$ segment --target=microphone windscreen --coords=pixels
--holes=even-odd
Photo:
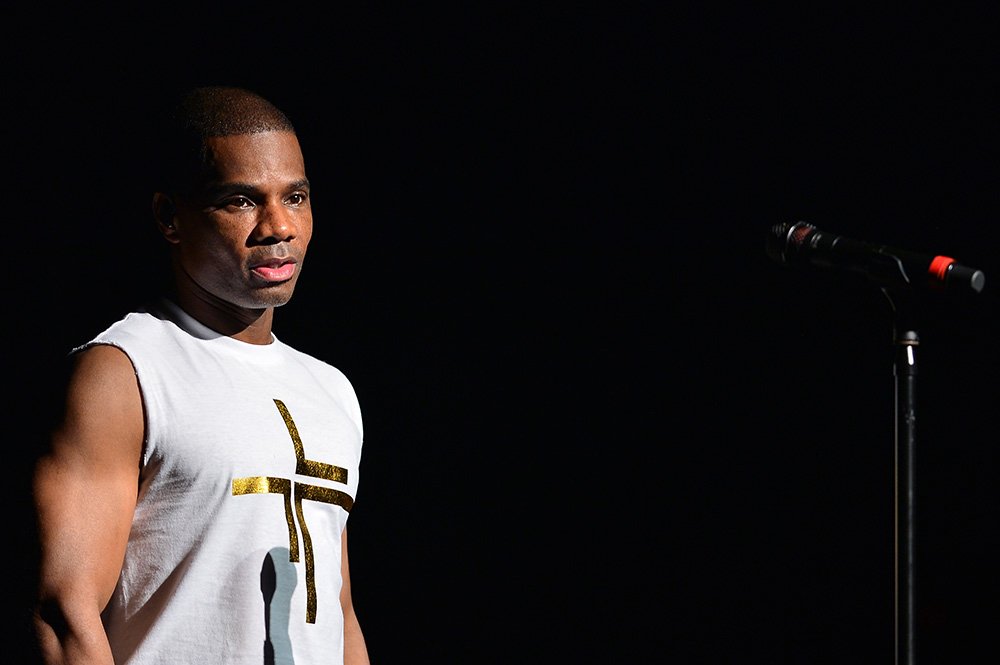
[[[792,260],[796,252],[805,240],[816,228],[812,225],[801,221],[794,223],[784,222],[776,224],[771,228],[767,236],[765,249],[767,256],[778,263],[787,264]]]

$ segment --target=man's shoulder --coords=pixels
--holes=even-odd
[[[276,343],[281,345],[288,357],[292,358],[315,374],[321,374],[328,380],[336,381],[349,387],[351,384],[345,372],[331,362],[310,352],[295,347],[275,337]]]
[[[163,329],[167,319],[145,308],[138,308],[127,312],[119,318],[112,322],[85,344],[83,346],[100,341],[105,341],[117,338],[141,338],[159,329]]]

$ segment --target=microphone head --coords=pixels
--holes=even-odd
[[[793,223],[784,222],[775,225],[771,228],[767,237],[765,249],[768,257],[781,264],[788,264],[794,262],[798,251],[810,235],[816,231],[816,226],[801,221]]]

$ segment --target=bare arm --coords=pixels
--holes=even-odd
[[[116,586],[135,508],[144,424],[140,393],[132,365],[126,355],[115,347],[100,345],[77,354],[66,389],[61,422],[56,425],[50,440],[51,447],[36,466],[33,487],[41,546],[36,630],[46,665],[112,664],[112,656],[100,616]]]
[[[342,536],[342,576],[341,601],[344,617],[344,665],[366,665],[370,663],[365,640],[358,618],[354,610],[351,589],[347,540],[347,530],[345,526]]]

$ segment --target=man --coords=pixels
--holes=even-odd
[[[36,625],[45,663],[223,664],[230,663],[369,663],[366,643],[352,603],[346,525],[357,489],[363,430],[360,409],[351,383],[337,368],[285,345],[272,332],[274,309],[289,302],[301,272],[312,231],[310,188],[296,131],[285,114],[259,95],[233,86],[191,89],[172,109],[156,156],[160,166],[152,198],[154,220],[169,249],[173,289],[116,322],[73,351],[62,416],[36,469],[34,484],[40,543],[40,578]]]

